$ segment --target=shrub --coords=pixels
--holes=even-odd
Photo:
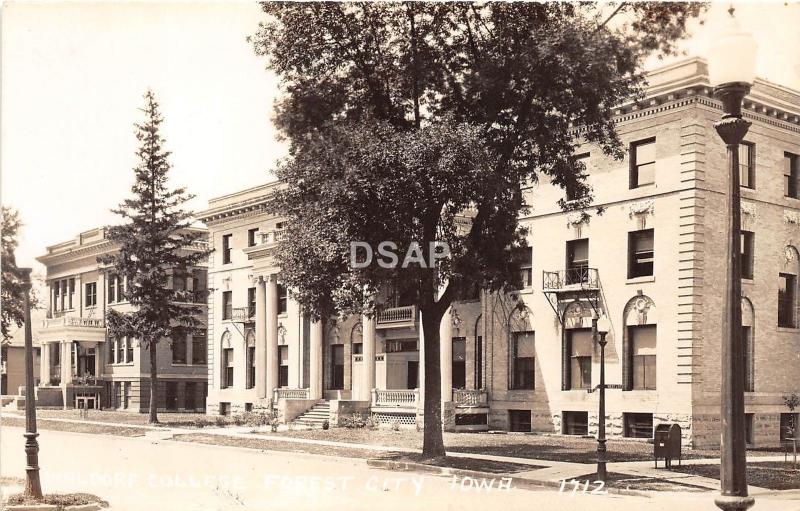
[[[322,424],[322,429],[324,430],[328,430],[330,425],[328,420],[324,420]]]
[[[367,429],[376,429],[380,426],[380,422],[375,414],[371,414],[367,419],[365,425]]]
[[[220,416],[215,416],[214,419],[214,425],[218,427],[224,427],[230,424],[230,420],[225,416]]]
[[[357,429],[364,428],[367,422],[364,415],[356,412],[348,417],[343,417],[341,420],[341,425],[346,428],[351,429]]]
[[[392,431],[399,431],[400,429],[400,424],[399,420],[396,419],[391,421],[391,427]]]

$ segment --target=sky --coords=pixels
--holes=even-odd
[[[142,95],[149,87],[156,93],[164,118],[163,135],[172,154],[171,185],[187,187],[197,197],[187,205],[194,212],[205,209],[210,198],[270,181],[270,171],[286,151],[271,123],[272,107],[279,85],[276,77],[266,69],[266,60],[256,55],[245,37],[254,34],[263,15],[254,3],[148,3],[6,2],[2,10],[2,67],[0,109],[0,195],[3,204],[19,209],[24,225],[17,254],[18,264],[42,268],[33,260],[51,245],[74,238],[81,232],[119,220],[110,210],[128,195],[136,162],[133,123],[141,120]],[[753,33],[759,45],[758,76],[800,91],[800,2],[734,3],[742,27]],[[689,55],[702,55],[713,32],[713,21],[724,14],[730,3],[714,4],[704,26],[691,22],[692,37],[682,45]]]

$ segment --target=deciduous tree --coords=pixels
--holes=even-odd
[[[612,120],[614,106],[641,95],[644,85],[642,62],[651,52],[674,52],[674,41],[685,34],[685,20],[701,11],[701,4],[630,3],[611,10],[594,3],[416,2],[364,3],[262,3],[266,18],[253,40],[256,51],[281,78],[284,91],[276,105],[275,123],[290,143],[290,156],[276,170],[285,187],[276,194],[275,207],[288,217],[288,234],[277,253],[284,281],[295,290],[295,296],[311,316],[365,312],[370,315],[385,305],[380,290],[388,281],[420,306],[424,331],[425,411],[423,453],[430,457],[444,455],[441,428],[439,322],[454,298],[473,285],[496,291],[514,280],[509,248],[523,242],[517,219],[526,206],[520,188],[542,175],[581,199],[568,206],[585,209],[591,202],[583,165],[575,157],[577,126],[583,139],[618,159],[624,155]],[[349,263],[351,240],[371,243],[393,241],[403,253],[413,243],[448,242],[452,255],[434,268],[353,268]]]

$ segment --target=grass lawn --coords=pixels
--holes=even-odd
[[[120,436],[143,436],[148,430],[142,428],[126,427],[119,427],[81,423],[71,423],[39,419],[37,416],[37,428],[40,430],[50,430],[97,434],[113,435]],[[12,426],[25,427],[25,420],[20,418],[16,418],[4,416],[1,421],[2,426]]]
[[[450,457],[434,460],[422,460],[420,454],[392,452],[378,452],[364,449],[284,442],[279,442],[261,439],[257,434],[251,438],[229,437],[200,433],[185,434],[177,435],[172,440],[209,444],[288,452],[299,452],[340,457],[367,459],[377,459],[401,462],[422,463],[433,466],[495,473],[500,474],[510,474],[534,470],[542,467],[534,465]]]
[[[87,417],[83,418],[80,415],[80,411],[76,409],[64,410],[37,410],[37,418],[58,418],[82,420],[101,422],[109,422],[134,425],[147,425],[148,417],[147,413],[124,412],[109,410],[89,410]],[[198,421],[206,421],[213,424],[213,417],[209,417],[201,413],[158,412],[158,417],[161,426],[168,427],[192,426]]]
[[[472,433],[444,433],[445,447],[450,451],[580,463],[592,463],[596,461],[596,453],[597,443],[595,439],[569,436]],[[295,438],[313,439],[407,448],[422,448],[422,433],[405,428],[395,432],[389,429],[357,429],[335,428],[327,430],[321,429],[288,431],[262,434],[274,436],[289,436]],[[653,444],[639,441],[610,439],[607,444],[609,462],[632,461],[652,461]],[[684,459],[715,458],[719,457],[718,450],[684,450]],[[776,453],[769,451],[748,451],[749,455],[768,455]]]
[[[791,460],[787,462],[764,462],[748,463],[746,472],[748,485],[776,490],[800,489],[800,468],[793,468]],[[674,470],[684,473],[688,473],[719,480],[720,476],[720,466],[716,464],[710,465],[684,465],[680,467],[673,467]]]

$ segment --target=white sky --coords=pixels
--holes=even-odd
[[[49,3],[9,2],[2,7],[2,121],[1,138],[2,202],[20,210],[24,224],[17,261],[23,265],[39,265],[32,258],[43,253],[46,246],[73,238],[82,231],[118,220],[109,210],[130,194],[136,146],[132,123],[141,119],[142,94],[151,86],[161,103],[167,149],[172,151],[172,184],[186,186],[198,197],[188,206],[195,211],[205,209],[209,198],[266,182],[276,159],[286,154],[269,120],[277,82],[244,39],[255,32],[262,15],[257,5],[248,3]],[[735,3],[742,27],[753,32],[759,44],[759,76],[800,90],[800,3]],[[702,55],[713,23],[697,26],[694,37],[687,44],[688,53]],[[726,3],[712,7],[712,20],[730,6]]]

